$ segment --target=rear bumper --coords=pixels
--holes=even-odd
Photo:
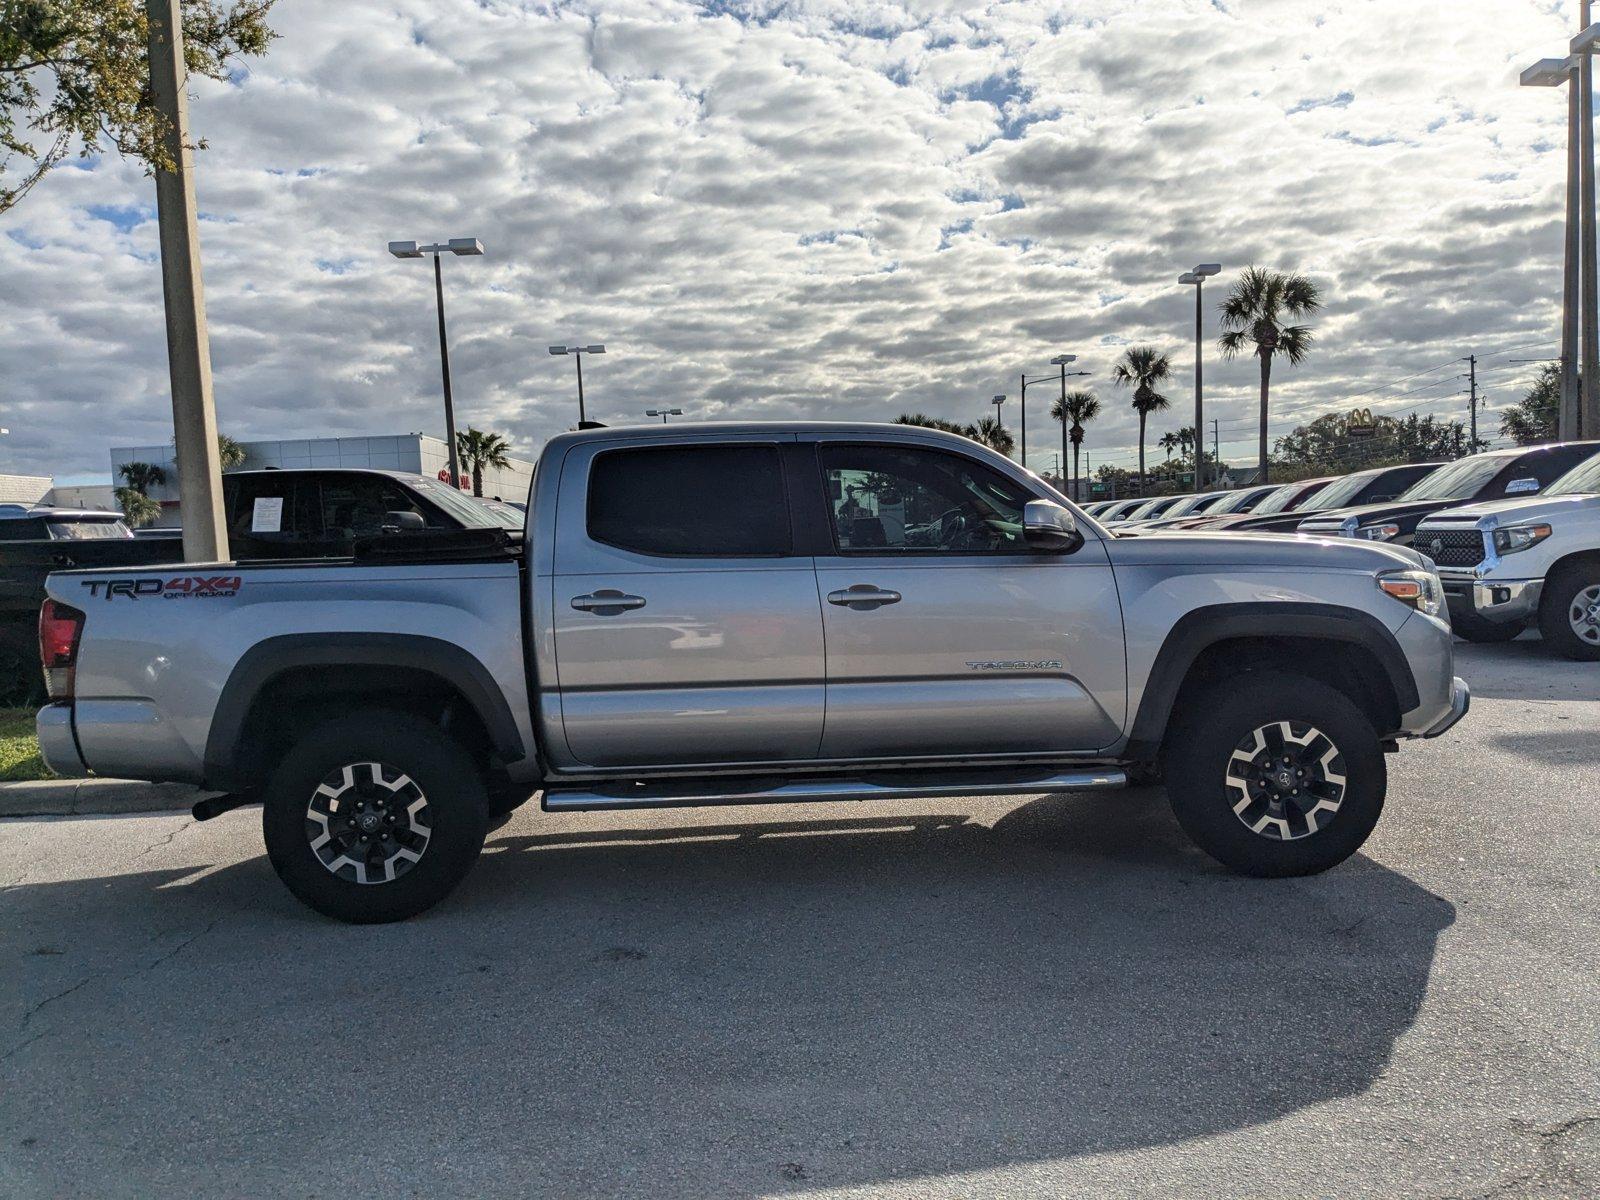
[[[69,703],[50,704],[39,711],[36,717],[36,731],[43,759],[52,772],[62,777],[83,777],[89,774],[80,754],[72,723],[72,707]]]
[[[1422,736],[1426,738],[1437,737],[1450,729],[1466,715],[1470,707],[1470,689],[1463,679],[1458,676],[1452,679],[1451,699],[1449,712],[1435,724],[1424,732]]]

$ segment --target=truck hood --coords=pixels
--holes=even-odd
[[[1487,529],[1541,519],[1555,519],[1565,515],[1600,512],[1600,494],[1582,493],[1556,496],[1514,498],[1476,503],[1448,509],[1429,518],[1419,528],[1459,527],[1466,525]]]
[[[1390,519],[1423,515],[1459,505],[1464,501],[1434,500],[1403,502],[1393,501],[1308,513],[1305,519],[1320,526],[1337,526],[1351,517],[1355,517],[1359,527]]]
[[[1245,535],[1198,530],[1153,533],[1135,538],[1118,537],[1106,541],[1107,552],[1115,565],[1190,565],[1279,568],[1289,570],[1313,568],[1373,571],[1414,568],[1428,564],[1422,555],[1406,547],[1342,538],[1323,538],[1285,533],[1253,533]]]

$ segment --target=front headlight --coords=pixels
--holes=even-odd
[[[1427,615],[1437,617],[1443,613],[1445,606],[1444,593],[1438,576],[1432,571],[1420,569],[1411,569],[1386,572],[1376,577],[1377,586],[1388,595]]]
[[[1496,552],[1502,555],[1514,553],[1528,548],[1547,538],[1552,532],[1552,527],[1544,522],[1496,529],[1493,533],[1493,541]]]
[[[1390,541],[1400,533],[1399,525],[1392,523],[1386,523],[1362,527],[1355,531],[1355,537],[1369,540],[1380,541]]]

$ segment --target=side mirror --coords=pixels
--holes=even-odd
[[[1532,477],[1525,477],[1508,481],[1504,491],[1504,495],[1513,495],[1537,493],[1540,489],[1539,479]]]
[[[1032,500],[1025,503],[1023,524],[1024,539],[1030,548],[1041,552],[1072,553],[1082,546],[1084,539],[1070,511],[1060,505],[1048,500]]]
[[[397,511],[386,512],[382,529],[384,533],[421,530],[426,529],[426,523],[421,514],[409,510]]]

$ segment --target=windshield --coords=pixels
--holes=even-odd
[[[504,520],[482,503],[446,485],[433,483],[426,480],[417,480],[409,485],[467,528],[503,528],[508,527]]]
[[[1172,506],[1163,515],[1167,518],[1176,518],[1191,513],[1210,510],[1211,506],[1225,497],[1227,493],[1206,493],[1185,498]]]
[[[1328,484],[1317,492],[1313,504],[1308,507],[1315,509],[1326,509],[1341,508],[1353,503],[1354,499],[1379,473],[1374,471],[1351,474]]]
[[[132,538],[133,534],[123,521],[69,521],[47,521],[47,529],[52,540],[87,540]]]
[[[1263,515],[1284,512],[1303,489],[1304,484],[1298,482],[1284,485],[1273,492],[1259,505],[1252,511],[1252,515]]]
[[[1226,494],[1226,500],[1208,510],[1211,514],[1216,515],[1239,512],[1253,498],[1261,495],[1260,490],[1245,488]]]
[[[1553,482],[1547,495],[1564,494],[1600,493],[1600,456],[1596,456],[1571,469]]]
[[[1398,501],[1466,499],[1476,495],[1502,468],[1507,460],[1503,457],[1476,456],[1462,459],[1433,471],[1419,480],[1398,497]]]

